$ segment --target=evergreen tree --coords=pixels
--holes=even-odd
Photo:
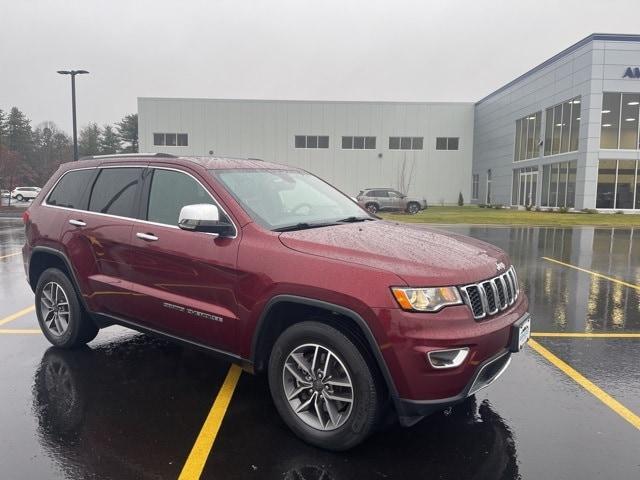
[[[93,155],[99,154],[101,150],[100,142],[101,136],[101,131],[99,126],[95,123],[91,123],[80,130],[78,144],[79,152],[80,156]]]
[[[116,124],[119,136],[121,141],[124,146],[122,150],[123,153],[138,153],[138,114],[128,114],[121,121]]]
[[[0,145],[5,145],[5,140],[7,133],[6,116],[5,112],[1,109],[0,110]]]
[[[13,107],[8,116],[6,122],[6,145],[8,149],[17,153],[25,160],[32,164],[33,146],[32,131],[29,119],[17,107]]]
[[[110,125],[105,125],[102,130],[102,134],[100,138],[100,154],[114,154],[120,152],[122,144],[120,137],[114,128]]]
[[[43,184],[60,164],[72,160],[72,143],[70,137],[65,133],[59,130],[57,126],[52,122],[43,122],[33,131],[33,141],[35,149],[37,169],[39,176],[39,184]]]

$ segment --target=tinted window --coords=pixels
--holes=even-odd
[[[356,149],[364,149],[365,145],[365,138],[363,137],[354,137],[353,140],[353,148]]]
[[[376,147],[376,137],[366,137],[365,144],[365,148],[368,149],[375,149]]]
[[[174,133],[166,133],[165,136],[165,142],[166,146],[176,146],[176,136],[178,136]]]
[[[185,205],[200,204],[215,204],[208,192],[193,178],[183,173],[174,171],[157,169],[154,172],[151,187],[148,208],[147,220],[154,222],[170,225],[177,226],[180,211]],[[221,220],[226,220],[221,211]]]
[[[85,209],[86,205],[81,204],[83,195],[91,178],[92,178],[96,170],[90,169],[84,170],[74,171],[66,173],[57,184],[48,197],[47,202],[50,205],[80,209]]]
[[[398,137],[389,137],[389,149],[399,149],[400,147],[400,138]]]
[[[343,136],[342,139],[342,148],[345,149],[352,149],[353,147],[353,137],[345,136]]]
[[[161,146],[165,144],[165,137],[163,133],[154,133],[153,136],[153,144],[157,146]]]
[[[297,135],[299,136],[295,136],[295,148],[306,148],[306,136],[302,135]]]
[[[458,150],[459,144],[459,138],[457,137],[452,137],[448,139],[448,150]]]
[[[177,134],[177,142],[178,146],[188,146],[188,134]]]
[[[447,138],[445,137],[437,137],[436,140],[436,149],[439,150],[446,150],[447,148]]]
[[[90,211],[128,217],[134,217],[134,203],[140,179],[141,168],[109,168],[101,170],[92,190],[89,206]]]
[[[306,140],[307,142],[307,148],[317,148],[318,138],[317,136],[307,136]]]
[[[318,147],[321,148],[328,148],[329,144],[329,137],[327,136],[319,136],[318,139]]]

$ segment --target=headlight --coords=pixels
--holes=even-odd
[[[457,288],[453,287],[414,288],[413,288],[393,287],[392,291],[395,298],[403,310],[410,310],[428,312],[436,312],[446,306],[462,304],[463,303]]]

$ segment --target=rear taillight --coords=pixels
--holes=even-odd
[[[22,219],[24,224],[26,224],[29,222],[30,216],[28,210],[25,210],[22,215]]]

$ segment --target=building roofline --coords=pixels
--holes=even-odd
[[[311,100],[289,99],[245,99],[221,98],[186,97],[137,97],[138,101],[143,100],[181,101],[204,101],[227,102],[249,102],[272,103],[305,103],[328,104],[370,104],[381,105],[421,105],[428,106],[449,105],[472,106],[477,103],[473,101],[465,102],[451,101],[453,102],[441,101],[426,102],[408,101],[381,101],[369,100],[363,101],[341,100]]]
[[[529,70],[476,102],[477,105],[505,90],[527,77],[548,66],[565,56],[583,46],[591,42],[598,40],[626,42],[640,42],[640,34],[619,34],[593,33],[558,53],[552,57]]]

